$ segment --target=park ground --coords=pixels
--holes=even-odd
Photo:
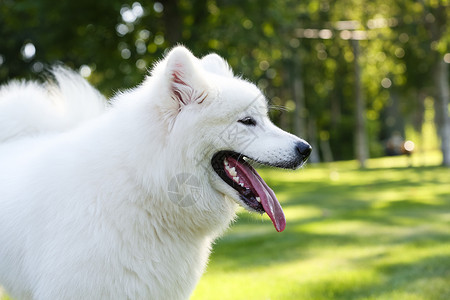
[[[238,220],[224,236],[215,244],[208,268],[193,295],[192,300],[211,299],[265,299],[303,299],[384,299],[389,300],[450,299],[450,169],[439,167],[440,158],[438,154],[427,153],[409,158],[404,156],[369,160],[367,170],[361,170],[354,161],[309,165],[299,171],[282,171],[274,169],[264,169],[259,172],[275,191],[284,209],[287,220],[286,230],[280,234],[276,232],[267,216],[260,216],[241,211]]]
[[[298,171],[282,171],[275,169],[261,169],[260,173],[275,191],[284,209],[287,220],[287,229],[281,233],[276,232],[267,216],[262,216],[241,211],[238,220],[214,246],[209,265],[193,295],[192,300],[212,299],[279,300],[335,299],[438,300],[450,299],[450,169],[438,166],[441,158],[438,154],[428,153],[419,155],[372,159],[368,163],[368,168],[362,171],[354,161],[309,165]],[[0,292],[0,300],[7,300],[6,296],[2,297]]]

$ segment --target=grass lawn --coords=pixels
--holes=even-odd
[[[310,165],[299,171],[281,171],[273,169],[264,169],[259,172],[273,188],[282,204],[287,218],[287,229],[281,233],[276,232],[268,217],[241,212],[238,220],[216,244],[207,269],[192,297],[193,300],[209,299],[247,299],[278,299],[282,300],[327,299],[450,299],[450,170],[435,166],[440,159],[437,155],[422,157],[413,157],[412,163],[419,166],[412,168],[407,167],[410,162],[404,157],[386,158],[370,160],[368,170],[359,170],[355,162],[341,162],[328,164]]]
[[[385,158],[370,160],[368,170],[359,170],[355,162],[341,162],[328,164],[310,165],[299,171],[260,170],[261,175],[275,191],[282,204],[287,220],[287,226],[285,232],[277,233],[268,218],[241,212],[239,220],[215,246],[206,272],[193,295],[192,300],[211,299],[293,299],[297,300],[310,299],[450,299],[450,170],[435,166],[439,160],[438,156],[416,157],[411,162],[420,167],[408,168],[409,161],[405,157]]]

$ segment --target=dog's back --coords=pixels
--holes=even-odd
[[[55,81],[43,85],[36,82],[14,81],[0,88],[0,143],[8,142],[31,136],[38,136],[44,134],[61,132],[77,126],[85,121],[96,117],[104,112],[107,105],[106,99],[86,81],[80,76],[70,70],[58,66],[52,71]]]
[[[52,70],[53,79],[44,84],[36,82],[14,81],[0,87],[0,164],[2,169],[0,176],[2,183],[0,187],[0,207],[2,214],[0,222],[3,227],[0,238],[0,284],[4,284],[10,288],[9,292],[20,299],[32,299],[31,287],[26,284],[37,280],[32,278],[23,278],[27,272],[26,267],[34,264],[25,261],[31,257],[25,253],[28,245],[33,242],[34,237],[29,238],[34,227],[28,227],[32,224],[40,224],[38,219],[44,216],[37,211],[33,221],[25,216],[30,216],[30,210],[35,209],[37,201],[33,204],[26,200],[28,191],[26,186],[20,186],[33,168],[28,167],[31,157],[39,153],[47,138],[72,129],[87,121],[95,118],[104,113],[107,107],[106,99],[79,75],[72,71],[58,66]],[[36,194],[30,199],[43,197]],[[48,165],[47,170],[51,170],[52,166]],[[21,258],[18,262],[15,257]]]

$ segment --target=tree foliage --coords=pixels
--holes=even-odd
[[[303,135],[314,142],[322,159],[348,159],[354,157],[355,93],[354,55],[350,40],[358,40],[361,51],[359,58],[363,96],[366,100],[365,117],[367,121],[368,143],[372,157],[383,154],[383,144],[395,131],[404,136],[406,126],[410,125],[420,132],[427,97],[439,99],[433,75],[444,55],[449,63],[450,35],[448,21],[450,13],[448,0],[394,1],[318,0],[296,1],[179,0],[153,1],[103,0],[92,1],[2,0],[0,4],[0,83],[15,78],[39,78],[47,66],[60,62],[76,69],[88,70],[88,79],[106,94],[111,95],[119,89],[128,88],[140,82],[152,64],[170,47],[178,43],[184,44],[200,56],[213,51],[225,57],[236,72],[258,84],[265,92],[273,107],[272,117],[280,126]]]

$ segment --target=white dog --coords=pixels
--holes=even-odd
[[[255,85],[234,76],[226,62],[214,53],[199,60],[182,46],[173,49],[153,70],[148,78],[137,88],[117,95],[110,104],[81,77],[60,67],[53,71],[56,81],[43,86],[36,83],[13,82],[0,89],[0,283],[14,299],[185,299],[189,297],[205,268],[212,243],[228,226],[234,217],[237,203],[249,210],[268,214],[278,232],[285,229],[284,214],[273,192],[250,165],[249,161],[284,168],[298,168],[307,158],[312,150],[306,142],[276,127],[268,120],[266,100]]]

